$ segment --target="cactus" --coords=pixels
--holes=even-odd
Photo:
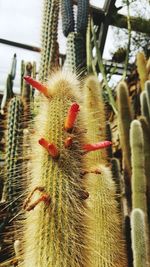
[[[90,142],[95,143],[96,143],[105,139],[106,135],[105,108],[102,97],[102,91],[97,77],[91,76],[90,76],[86,79],[85,84],[83,89],[84,91],[84,107],[85,119],[87,131],[87,137]],[[99,151],[91,152],[90,154],[90,158],[94,156],[94,160],[98,163],[103,162],[103,164],[106,159],[106,151],[102,150],[97,150]]]
[[[125,171],[127,171],[128,175],[129,177],[131,173],[131,154],[129,140],[129,136],[130,124],[132,120],[131,106],[130,105],[129,99],[128,90],[127,86],[125,82],[120,82],[117,88],[117,92],[118,108],[118,127],[120,139],[121,146],[123,154],[123,163]],[[127,180],[125,181],[127,185],[131,182]]]
[[[39,83],[35,83],[39,90],[44,90],[44,94],[46,94],[47,98],[41,98],[41,103],[39,115],[36,119],[36,127],[35,134],[31,140],[31,144],[33,148],[33,153],[31,165],[31,178],[28,182],[28,191],[31,192],[25,203],[24,207],[28,212],[25,224],[25,230],[23,254],[23,266],[34,267],[56,266],[88,267],[88,239],[86,222],[87,218],[86,213],[88,213],[84,199],[87,197],[86,191],[86,183],[81,171],[84,171],[83,153],[82,146],[85,141],[83,127],[82,112],[76,119],[74,115],[78,112],[78,105],[74,103],[79,101],[77,90],[79,92],[79,85],[75,77],[69,74],[59,72],[53,75],[47,85],[47,92],[45,86],[41,87]],[[30,79],[25,79],[32,83],[34,82]]]
[[[150,117],[148,103],[147,102],[146,91],[145,90],[141,92],[140,96],[141,110],[141,114],[146,117],[147,121],[150,122]]]
[[[64,70],[69,71],[70,71],[73,73],[75,73],[81,71],[85,64],[85,52],[84,41],[83,36],[78,33],[72,32],[68,34],[67,41],[67,52],[66,59],[64,67]]]
[[[61,6],[62,22],[62,28],[64,36],[67,37],[70,32],[74,32],[74,26],[75,28],[74,21],[73,4],[73,0],[61,0]]]
[[[133,120],[131,124],[130,135],[131,156],[132,174],[132,179],[131,177],[132,185],[132,206],[134,210],[134,208],[138,208],[142,209],[147,215],[146,193],[146,186],[145,167],[144,148],[144,141],[142,128],[140,122],[137,120]]]
[[[18,230],[19,232],[20,223],[19,218],[21,219],[21,213],[20,207],[23,201],[23,197],[19,197],[23,194],[24,185],[23,178],[24,178],[22,166],[23,162],[22,152],[23,148],[23,118],[24,105],[22,101],[19,97],[15,97],[10,100],[8,106],[8,110],[6,122],[7,122],[6,131],[6,148],[5,165],[4,186],[2,198],[6,205],[5,210],[6,208],[6,213],[1,224],[1,231],[3,230],[4,243],[2,247],[2,251],[7,251],[8,255],[7,256],[9,259],[13,254],[13,242],[19,235]],[[9,245],[5,244],[5,240],[9,240]]]
[[[42,48],[41,55],[40,68],[39,73],[39,77],[41,81],[45,81],[53,69],[54,68],[58,67],[58,52],[57,33],[58,25],[59,5],[59,1],[57,0],[44,0],[44,6],[43,11],[44,9],[43,15],[42,36],[42,42],[41,46]]]
[[[77,19],[77,32],[83,34],[83,37],[86,33],[86,31],[88,22],[89,6],[89,0],[78,0],[78,4]]]
[[[131,217],[131,230],[132,242],[133,260],[134,267],[147,267],[149,266],[148,259],[148,248],[147,239],[146,234],[147,236],[145,222],[145,217],[144,212],[140,209],[136,208],[132,210]]]
[[[150,116],[150,81],[147,81],[145,84],[146,97],[148,109],[149,111],[149,118]],[[150,120],[147,122],[150,123]]]
[[[143,130],[144,144],[144,150],[145,166],[145,172],[147,183],[147,205],[149,208],[150,204],[150,163],[149,165],[150,161],[150,128],[148,123],[146,119],[146,118],[141,116],[139,119],[140,122]],[[148,212],[149,222],[150,220],[150,211],[148,208]]]
[[[148,72],[146,68],[146,64],[147,64],[146,58],[143,52],[138,52],[137,55],[136,63],[137,67],[137,69],[139,76],[140,80],[141,90],[144,90],[145,83],[148,78]]]
[[[118,204],[116,200],[116,192],[115,183],[112,178],[111,172],[109,168],[102,165],[96,165],[96,169],[100,171],[100,174],[89,174],[87,178],[89,183],[89,196],[88,203],[91,209],[91,237],[93,241],[92,246],[92,259],[91,257],[92,266],[98,267],[103,266],[112,267],[110,266],[121,267],[119,266],[126,267],[127,265],[127,258],[125,244],[125,239],[123,235],[121,216],[118,208]]]
[[[12,98],[14,94],[13,93],[13,82],[15,78],[16,73],[16,69],[17,61],[16,54],[14,54],[12,61],[11,69],[9,75],[8,73],[6,84],[6,88],[4,92],[1,104],[1,113],[3,113],[7,102]]]
[[[121,221],[121,213],[119,213],[118,204],[116,200],[116,192],[115,183],[112,178],[111,172],[109,168],[102,165],[107,162],[107,157],[105,152],[98,151],[94,151],[87,155],[87,160],[89,169],[96,173],[91,173],[87,174],[88,187],[88,191],[90,195],[88,202],[88,204],[91,209],[91,219],[89,222],[89,227],[91,228],[92,250],[91,261],[91,265],[96,267],[101,266],[126,266],[127,262],[125,253]],[[93,76],[89,76],[85,83],[84,90],[85,100],[83,105],[85,113],[85,121],[87,125],[87,137],[88,141],[95,143],[105,138],[105,112],[101,94],[101,89],[97,78]],[[114,239],[116,241],[114,244]]]

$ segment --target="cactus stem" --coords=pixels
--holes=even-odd
[[[72,102],[72,104],[68,111],[67,117],[65,123],[65,130],[68,131],[72,130],[73,127],[77,116],[77,114],[80,109],[79,110],[79,106],[78,104],[74,102],[73,104]]]
[[[43,138],[42,138],[38,141],[40,145],[44,147],[53,158],[56,159],[59,157],[59,152],[57,148],[54,144],[50,143],[46,140]]]
[[[43,93],[46,97],[49,97],[48,92],[48,91],[47,87],[42,84],[39,82],[35,80],[29,76],[24,76],[24,80],[31,85],[32,85],[32,87],[36,88],[39,92]]]
[[[70,148],[72,145],[73,139],[70,135],[69,137],[67,137],[64,143],[65,148]]]
[[[51,199],[49,195],[45,193],[44,192],[44,187],[42,187],[38,186],[40,187],[35,187],[35,188],[28,197],[25,201],[23,207],[26,211],[30,211],[36,207],[40,202],[44,202],[47,206],[49,206],[51,202]],[[34,203],[29,204],[32,196],[33,196],[35,191],[38,191],[43,193],[43,195],[38,198],[38,199],[33,202]]]
[[[86,144],[83,146],[83,150],[86,150],[84,151],[89,152],[101,149],[108,147],[112,145],[112,142],[110,141],[103,141],[98,143],[92,144]]]

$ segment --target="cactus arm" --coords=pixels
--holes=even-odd
[[[148,261],[148,247],[146,234],[145,217],[144,212],[140,209],[136,208],[135,210],[134,208],[131,214],[131,229],[132,245],[133,257],[133,261],[134,267],[147,267],[149,266]]]
[[[146,186],[145,167],[144,148],[144,141],[142,128],[140,122],[137,120],[133,120],[131,124],[130,135],[131,155],[132,175],[132,180],[131,178],[132,184],[132,204],[133,208],[139,208],[143,210],[147,214],[146,194]]]
[[[62,28],[64,36],[67,37],[70,32],[74,32],[74,21],[73,4],[73,0],[61,0],[61,6],[62,22]]]
[[[78,4],[77,19],[77,32],[83,34],[83,37],[86,33],[86,32],[88,21],[89,5],[89,0],[78,0]]]

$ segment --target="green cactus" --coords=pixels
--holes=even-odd
[[[146,117],[147,121],[150,122],[150,116],[149,109],[147,101],[146,91],[145,90],[141,92],[140,97],[141,110],[141,114]]]
[[[39,78],[41,81],[45,81],[53,69],[54,68],[58,67],[58,59],[59,55],[58,51],[57,34],[58,25],[59,7],[59,0],[44,0],[43,16],[42,33],[42,41],[41,48],[42,46],[41,57],[39,74]]]
[[[86,33],[88,21],[89,7],[89,0],[78,0],[78,4],[77,19],[77,32],[83,34],[83,37]]]
[[[90,195],[88,202],[88,204],[91,209],[91,219],[89,223],[91,229],[92,249],[91,261],[91,265],[96,267],[101,266],[113,266],[117,267],[122,266],[126,266],[127,262],[125,250],[125,244],[123,236],[121,221],[121,214],[119,211],[118,204],[116,200],[116,187],[111,174],[110,168],[103,165],[105,163],[107,163],[107,156],[105,151],[100,150],[94,151],[87,155],[87,160],[89,169],[89,174],[87,174],[88,187],[88,191]],[[92,143],[96,143],[105,139],[105,111],[104,104],[102,100],[100,84],[97,78],[93,76],[89,76],[85,82],[84,91],[85,99],[83,107],[84,107],[86,127],[87,129],[87,137],[88,141]],[[92,172],[96,173],[90,173],[90,168]]]
[[[144,144],[144,150],[145,166],[145,172],[147,183],[147,205],[149,208],[150,204],[150,163],[149,165],[150,161],[150,128],[148,123],[146,119],[146,118],[141,116],[139,119],[140,122],[143,130]],[[150,211],[148,208],[148,212],[149,222],[150,220]]]
[[[150,117],[150,81],[146,81],[145,84],[146,97],[147,103],[149,114],[149,119]],[[150,120],[148,120],[148,123],[150,123]]]
[[[111,266],[120,267],[127,267],[127,258],[125,244],[125,237],[123,237],[123,233],[122,224],[121,214],[119,211],[118,204],[116,200],[116,187],[112,177],[111,172],[109,168],[102,165],[96,165],[96,169],[100,171],[100,174],[88,174],[87,178],[89,183],[89,196],[88,203],[91,210],[91,238],[93,240],[92,247],[92,251],[91,266],[97,267],[102,266],[113,267]]]
[[[20,220],[22,217],[22,213],[20,208],[23,202],[23,197],[20,197],[23,193],[25,183],[24,178],[22,165],[23,165],[23,131],[24,105],[20,97],[15,97],[10,100],[8,107],[6,122],[6,135],[5,139],[6,139],[5,145],[6,149],[5,158],[5,164],[4,187],[3,192],[2,199],[5,204],[5,209],[6,213],[0,226],[1,230],[3,233],[3,237],[1,241],[3,240],[1,250],[2,248],[3,255],[5,255],[3,259],[7,259],[11,258],[14,254],[13,248],[13,244],[14,240],[20,236],[19,231],[20,224]],[[6,243],[5,240],[9,240]],[[6,253],[7,250],[7,256]]]
[[[132,175],[131,182],[132,180],[132,205],[133,209],[135,208],[139,208],[141,209],[147,214],[146,192],[147,189],[146,186],[145,165],[144,150],[144,141],[142,128],[140,122],[137,120],[133,120],[131,124],[130,133],[130,137],[131,155]]]
[[[85,119],[87,131],[87,137],[90,143],[96,143],[105,140],[106,134],[106,123],[105,112],[105,108],[102,96],[102,90],[100,86],[100,84],[97,77],[91,75],[86,79],[83,90],[84,90],[84,106]],[[91,152],[89,156],[90,158],[94,156],[94,161],[95,159],[96,163],[101,162],[101,163],[106,161],[106,151],[104,150],[96,150],[98,151]]]
[[[145,55],[143,52],[138,52],[137,55],[136,61],[137,69],[139,76],[140,80],[141,90],[144,90],[145,83],[148,78],[148,72],[146,66],[147,63]]]
[[[148,259],[148,250],[147,235],[145,221],[145,217],[144,213],[141,209],[137,208],[134,208],[131,214],[131,232],[132,242],[133,260],[133,266],[136,267],[147,267],[149,266]]]
[[[62,28],[64,36],[67,37],[70,32],[74,32],[74,19],[73,4],[73,0],[61,0],[61,6],[62,22]]]
[[[131,153],[129,139],[130,124],[132,120],[131,106],[130,105],[128,90],[127,86],[125,82],[120,82],[117,88],[117,92],[118,108],[118,127],[120,139],[121,146],[123,154],[123,162],[124,167],[127,171],[130,176],[131,173]]]
[[[44,190],[45,202],[36,204],[33,211],[28,212],[25,227],[23,262],[23,266],[31,267],[43,267],[47,266],[64,267],[89,267],[88,258],[88,239],[86,222],[87,218],[86,214],[88,213],[84,199],[86,187],[86,183],[82,173],[84,170],[83,153],[82,146],[85,140],[83,128],[82,113],[79,113],[72,131],[65,125],[68,110],[73,102],[79,101],[78,95],[79,85],[74,76],[61,72],[53,75],[48,83],[48,87],[47,92],[48,98],[41,98],[41,102],[39,116],[36,120],[36,127],[35,134],[31,140],[31,144],[33,148],[33,153],[31,165],[31,178],[28,182],[28,189],[34,197],[31,202],[31,197],[28,197],[26,203],[28,203],[26,207],[27,210],[33,209],[34,205],[29,203],[40,198],[39,195],[43,195],[42,190]],[[56,154],[50,155],[47,149],[53,144]],[[49,142],[46,150],[37,143],[40,138],[39,142],[42,146],[42,142]],[[72,140],[72,144],[67,145],[68,138]]]
[[[6,89],[5,89],[1,103],[1,113],[3,113],[7,102],[14,96],[13,89],[13,82],[15,78],[16,72],[17,58],[15,53],[12,60],[12,63],[10,72],[7,77],[6,85]]]
[[[85,55],[84,38],[79,34],[74,32],[70,32],[67,38],[67,52],[66,59],[64,67],[65,72],[66,71],[71,71],[72,73],[81,72],[81,71],[85,64]]]

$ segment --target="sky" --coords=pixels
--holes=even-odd
[[[40,47],[41,42],[40,41],[41,32],[42,14],[43,0],[25,0],[27,1],[19,0],[0,0],[0,38]],[[36,52],[31,52],[26,50],[8,46],[9,45],[0,44],[0,91],[4,90],[8,73],[9,73],[12,59],[14,53],[18,54],[17,55],[17,75],[14,83],[14,87],[18,87],[20,82],[20,63],[23,58],[26,61],[34,61],[39,62],[40,54]],[[113,36],[110,30],[107,37],[107,45],[104,52],[104,57],[109,59],[110,55],[109,51],[112,49],[112,40]],[[65,45],[66,41],[62,33],[61,24],[59,24],[59,40],[61,40],[60,51],[61,53],[65,53],[66,46]],[[90,3],[99,7],[102,8],[105,1],[103,0],[91,0]],[[121,5],[119,0],[116,2],[117,6]]]

